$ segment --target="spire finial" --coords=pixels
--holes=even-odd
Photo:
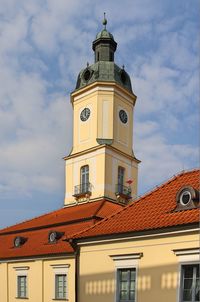
[[[105,16],[106,16],[106,13],[104,11],[104,18],[102,22],[103,26],[104,24],[104,28],[106,31],[107,20]]]

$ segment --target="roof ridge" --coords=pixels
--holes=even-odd
[[[98,222],[91,226],[79,232],[73,234],[73,236],[67,239],[73,238],[72,239],[76,237],[77,235],[82,234],[85,232],[86,232],[91,229],[103,222],[106,221],[111,218],[125,210],[129,205],[130,207],[130,204],[126,206],[122,208],[121,208],[115,212],[108,216],[104,218]]]
[[[23,226],[23,224],[30,223],[34,221],[45,217],[49,215],[56,215],[56,213],[66,209],[69,207],[61,207],[61,208],[48,212],[32,218],[24,220],[11,226],[6,227],[0,230],[0,235],[2,235],[10,233],[22,232],[30,230],[36,230],[40,228],[46,228],[55,226],[65,224],[64,222],[57,223],[51,224],[53,223],[42,224],[38,226],[30,227],[24,227],[20,229],[15,229],[18,226]],[[103,203],[107,200],[103,199],[105,200],[98,200],[94,202],[100,203],[97,210],[95,211],[94,215],[91,215],[91,217],[95,217],[98,212],[103,205]],[[84,204],[79,204],[79,206],[84,205],[89,203],[82,203]],[[77,206],[77,204],[74,204],[71,208]],[[72,222],[71,220],[70,222]],[[14,228],[14,231],[13,229]]]
[[[95,212],[93,216],[96,216],[103,206],[105,202],[105,200],[104,198],[101,202],[101,203]]]
[[[22,224],[33,221],[34,220],[38,219],[42,217],[44,217],[48,215],[59,211],[63,209],[63,208],[64,207],[60,208],[56,210],[56,209],[50,212],[47,212],[38,216],[34,216],[33,218],[27,219],[20,222],[14,224],[10,226],[8,226],[2,229],[0,229],[0,234],[10,228],[15,227],[19,225],[20,226]]]
[[[145,198],[145,197],[150,195],[161,188],[162,187],[166,186],[167,185],[179,177],[182,177],[180,176],[195,172],[199,171],[200,173],[200,169],[198,168],[192,168],[194,169],[183,170],[173,175],[164,181],[159,184],[154,186],[153,188],[148,190],[141,195],[137,196],[139,197],[134,200],[135,201],[137,201],[141,199]]]

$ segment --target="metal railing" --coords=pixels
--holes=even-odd
[[[83,194],[91,193],[92,186],[91,183],[87,182],[89,183],[85,183],[78,185],[77,184],[74,188],[74,196],[85,195]]]
[[[123,185],[121,184],[116,184],[115,190],[115,194],[117,195],[121,195],[129,197],[131,197],[131,188]]]

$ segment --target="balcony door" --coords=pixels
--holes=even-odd
[[[81,168],[81,192],[84,193],[88,191],[89,187],[89,166],[87,165],[82,167]]]
[[[120,193],[123,192],[124,178],[125,170],[124,168],[119,166],[118,169],[118,189]]]

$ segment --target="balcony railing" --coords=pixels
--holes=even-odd
[[[73,196],[77,197],[86,195],[87,194],[91,194],[91,191],[92,187],[91,183],[87,182],[89,183],[85,183],[78,185],[77,184],[74,188],[74,194]]]
[[[116,184],[115,193],[115,194],[125,198],[131,198],[131,188],[123,185],[121,184]]]

